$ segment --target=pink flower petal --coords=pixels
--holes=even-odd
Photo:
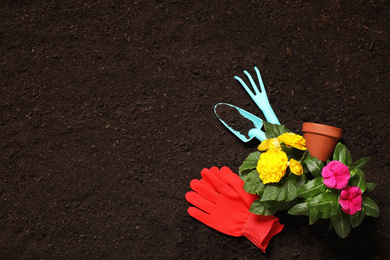
[[[348,186],[342,190],[340,196],[340,198],[345,199],[349,199],[349,191]]]
[[[330,176],[329,178],[323,180],[323,182],[326,186],[330,188],[334,188],[336,185],[336,178],[334,176]]]
[[[359,209],[357,210],[361,210],[362,201],[362,197],[360,196],[357,197],[352,200],[352,204],[356,207]]]
[[[337,171],[339,177],[341,177],[349,179],[350,177],[350,173],[347,167],[346,166],[346,170],[344,169],[340,171]]]
[[[349,202],[348,200],[340,199],[339,198],[339,203],[342,207],[343,210],[348,210],[349,208]]]
[[[358,210],[356,206],[351,203],[349,205],[349,209],[345,211],[346,213],[350,215],[354,215]]]
[[[362,193],[359,187],[353,186],[354,187],[350,187],[349,190],[350,195],[348,196],[351,198],[356,198],[358,196],[362,195]]]
[[[335,172],[340,172],[338,173],[345,172],[349,172],[349,170],[347,166],[342,163],[338,161],[332,161],[331,164],[332,162],[331,166]]]
[[[346,187],[348,183],[349,177],[348,178],[344,178],[336,177],[337,183],[335,187],[337,189],[342,189]]]
[[[329,167],[325,166],[322,171],[322,173],[321,173],[324,178],[328,178],[334,175],[334,173]]]

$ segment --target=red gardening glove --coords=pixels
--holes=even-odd
[[[263,216],[254,214],[249,212],[249,208],[253,201],[259,198],[258,196],[246,193],[243,188],[244,183],[237,174],[235,174],[227,167],[222,167],[220,171],[216,166],[210,169],[203,169],[201,173],[203,179],[199,180],[195,179],[191,181],[190,185],[193,190],[186,194],[186,200],[196,207],[188,207],[188,212],[191,216],[212,228],[225,234],[237,237],[244,236],[251,241],[264,252],[271,238],[283,229],[283,225],[279,223],[279,219],[274,216]]]

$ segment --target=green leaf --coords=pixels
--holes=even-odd
[[[309,181],[298,189],[297,192],[297,196],[305,198],[312,198],[324,192],[327,188],[323,183],[323,179],[321,178],[316,178],[314,179]]]
[[[293,158],[294,159],[300,162],[305,154],[305,152],[308,150],[301,150],[293,147],[289,147],[282,143],[281,146],[282,151],[286,153],[287,154],[289,159]]]
[[[332,210],[333,205],[336,205],[338,197],[338,196],[330,192],[324,192],[317,196],[312,198],[308,203],[309,208],[311,209],[315,209],[321,212],[328,212]]]
[[[261,196],[261,201],[273,200],[277,200],[279,196],[280,192],[280,191],[282,188],[282,186],[279,186],[275,184],[267,184],[262,197]]]
[[[290,159],[292,158],[300,162],[306,153],[307,150],[301,150],[296,148],[292,148]]]
[[[278,137],[280,135],[287,132],[292,132],[285,127],[286,126],[276,124],[272,124],[268,122],[264,121],[263,122],[265,131],[266,139]]]
[[[285,181],[282,185],[274,184],[267,184],[262,197],[261,200],[262,201],[273,201],[271,200],[281,201],[286,200],[287,197],[292,197],[293,194],[289,193],[287,181]]]
[[[254,201],[249,209],[250,212],[259,215],[267,216],[269,215],[273,215],[277,212],[278,208],[278,203],[273,201],[261,202],[259,199]]]
[[[242,164],[239,168],[239,172],[240,176],[244,174],[246,174],[246,175],[251,171],[257,167],[257,163],[260,157],[261,152],[259,150],[248,155],[248,157],[244,160]]]
[[[288,177],[290,181],[294,184],[297,189],[301,187],[301,186],[305,184],[306,178],[306,176],[305,175],[301,175],[299,176],[292,173],[289,173]]]
[[[288,212],[288,214],[293,215],[302,215],[309,216],[309,209],[307,204],[309,203],[307,201],[298,204],[291,208]]]
[[[315,178],[321,177],[322,176],[321,174],[322,170],[325,165],[326,164],[315,157],[311,156],[304,160],[304,162],[309,170]]]
[[[358,168],[356,168],[351,171],[351,176],[350,181],[352,185],[352,186],[356,186],[360,188],[363,193],[366,189],[366,185],[365,181],[364,172]]]
[[[366,196],[363,196],[362,205],[365,211],[367,216],[378,217],[379,215],[379,208],[378,206],[373,200]]]
[[[354,176],[357,172],[358,169],[357,168],[354,168],[350,169],[350,179],[354,177]]]
[[[294,148],[293,147],[289,147],[282,143],[281,146],[281,150],[287,154],[288,156],[292,153]]]
[[[319,210],[314,209],[310,209],[309,216],[309,224],[311,225],[315,223],[321,216],[321,212],[317,211]]]
[[[321,217],[323,219],[329,219],[331,215],[331,212],[322,212]]]
[[[304,163],[306,159],[310,157],[310,152],[307,150],[306,150],[303,155],[300,161],[303,168],[303,173],[306,174],[309,170],[306,164]]]
[[[283,200],[290,201],[295,199],[297,195],[296,194],[297,189],[298,189],[294,181],[295,180],[289,179],[286,184],[287,184],[286,193],[285,199]]]
[[[311,156],[309,151],[307,150],[306,149],[302,157],[302,161],[303,161],[310,157]]]
[[[369,162],[370,161],[370,157],[364,157],[366,158],[362,158],[357,161],[353,163],[352,164],[351,166],[356,168],[361,169],[366,166]]]
[[[265,187],[265,186],[259,177],[259,175],[256,169],[254,170],[252,170],[248,175],[244,184],[244,190],[248,193],[252,194],[256,194],[260,196],[263,194]]]
[[[333,156],[333,160],[339,161],[341,162],[347,166],[351,166],[352,163],[352,159],[350,151],[349,151],[345,145],[339,142],[336,146],[334,152]]]
[[[292,201],[283,201],[277,202],[278,204],[278,211],[284,210],[288,210],[297,204],[298,203],[294,200]]]
[[[347,216],[340,210],[337,214],[333,215],[330,217],[331,223],[336,233],[342,238],[346,238],[349,234],[351,229],[351,225]]]
[[[283,177],[281,181],[279,183],[271,184],[267,184],[262,197],[260,201],[269,201],[273,200],[280,201],[290,201],[295,199],[297,195],[296,194],[297,189],[304,183],[304,180],[302,176],[297,176],[292,173],[291,173],[287,176]]]
[[[376,186],[376,184],[372,183],[366,183],[366,192],[371,192]]]
[[[356,214],[352,215],[350,215],[350,222],[353,228],[354,228],[360,225],[362,222],[366,214],[365,210],[364,209],[363,207],[362,210],[358,211]]]

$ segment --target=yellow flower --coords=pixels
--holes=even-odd
[[[303,174],[303,168],[301,164],[297,161],[291,158],[289,162],[289,167],[292,173],[293,173],[298,176]]]
[[[263,140],[258,147],[258,150],[261,151],[266,151],[270,149],[277,150],[281,150],[280,144],[277,138],[271,138],[269,139]]]
[[[260,179],[262,180],[264,184],[271,183],[275,183],[279,182],[286,172],[288,158],[285,152],[271,149],[266,152],[261,154],[256,168],[259,174]]]
[[[285,133],[277,137],[278,141],[285,144],[285,145],[289,147],[293,147],[302,150],[306,150],[306,144],[305,139],[301,136],[294,133]]]

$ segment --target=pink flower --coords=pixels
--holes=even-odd
[[[323,168],[322,173],[322,177],[324,178],[323,182],[327,187],[331,188],[342,189],[347,186],[350,175],[349,168],[345,165],[342,163],[338,161],[331,161]]]
[[[342,210],[347,214],[352,215],[361,210],[362,200],[362,192],[359,187],[353,186],[346,186],[341,192],[339,202],[342,207]]]

